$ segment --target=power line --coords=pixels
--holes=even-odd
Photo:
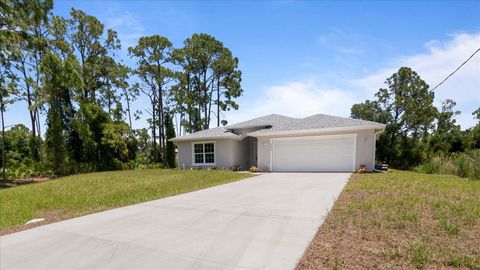
[[[480,48],[479,48],[466,60],[454,71],[449,75],[442,81],[431,90],[432,91],[433,91],[438,87],[441,85],[453,75],[464,65],[471,59],[472,59],[474,55],[480,51]]]

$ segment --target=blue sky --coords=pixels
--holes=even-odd
[[[480,46],[480,1],[404,2],[349,2],[345,1],[329,2],[300,2],[296,1],[264,2],[179,1],[175,2],[153,1],[55,1],[54,14],[67,16],[71,7],[79,8],[99,18],[106,26],[118,31],[123,47],[118,56],[128,64],[134,64],[127,57],[126,48],[135,44],[138,38],[145,35],[160,34],[170,39],[176,47],[181,47],[184,39],[195,33],[209,33],[225,44],[239,59],[243,77],[244,95],[238,100],[240,111],[226,113],[227,120],[231,123],[270,113],[277,113],[299,117],[320,113],[348,116],[351,105],[372,98],[376,90],[383,85],[384,80],[402,65],[413,67],[433,87],[451,72]],[[436,91],[436,105],[446,98],[453,98],[462,112],[457,120],[465,128],[473,126],[475,122],[471,115],[472,111],[480,106],[480,53],[454,76]],[[6,113],[6,125],[21,122],[28,124],[28,118],[23,104],[17,104]],[[134,105],[139,109],[149,107],[145,99],[141,99]],[[136,127],[145,127],[145,118],[134,123]]]

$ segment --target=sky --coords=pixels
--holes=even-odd
[[[181,47],[185,39],[196,33],[207,33],[221,41],[239,60],[239,68],[242,72],[242,87],[245,93],[237,101],[240,110],[225,112],[229,124],[273,113],[296,117],[304,117],[319,113],[348,117],[352,104],[374,98],[375,91],[384,86],[384,81],[402,66],[411,67],[433,88],[480,47],[480,1],[427,1],[423,2],[363,1],[327,1],[323,2],[309,1],[174,1],[54,1],[54,14],[68,17],[71,8],[81,9],[95,16],[109,28],[117,31],[123,46],[117,57],[133,68],[134,62],[128,58],[127,48],[136,44],[138,37],[157,34],[167,37],[175,47]],[[457,109],[463,112],[456,118],[463,130],[476,124],[471,113],[480,106],[480,52],[452,77],[435,90],[435,105],[439,106],[442,100],[449,98],[457,102]],[[9,108],[5,116],[6,125],[21,123],[29,125],[25,104],[19,103]],[[141,98],[133,104],[136,109],[149,109],[148,100]],[[147,127],[144,113],[144,117],[133,124],[135,128]]]

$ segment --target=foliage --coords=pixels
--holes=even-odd
[[[5,144],[6,155],[5,160],[7,170],[6,171],[8,178],[21,178],[33,176],[49,175],[51,173],[48,166],[43,162],[35,161],[32,157],[30,143],[33,136],[30,131],[26,126],[20,124],[14,126],[5,132],[5,136],[4,139],[0,132],[0,138]],[[43,140],[38,142],[40,149],[43,149]],[[1,154],[0,156],[0,163],[3,162]]]
[[[12,158],[9,169],[28,168],[15,175],[28,175],[29,169],[49,167],[58,175],[87,171],[121,169],[160,162],[167,167],[175,167],[175,145],[167,140],[175,136],[174,118],[179,134],[209,128],[211,118],[217,117],[217,125],[227,122],[222,117],[221,112],[239,107],[233,100],[241,95],[241,73],[238,69],[238,59],[214,37],[206,34],[194,34],[185,40],[183,48],[175,49],[168,39],[159,35],[141,37],[136,45],[128,48],[129,54],[137,63],[133,68],[126,66],[119,61],[117,51],[122,47],[114,29],[106,29],[101,20],[73,7],[67,19],[53,14],[53,0],[7,0],[0,3],[0,112],[4,112],[10,104],[20,100],[26,102],[31,124],[28,137],[29,155],[21,161]],[[132,117],[140,118],[142,111],[131,112],[131,104],[142,93],[151,100],[151,108],[143,111],[152,116],[146,120],[150,125],[151,135],[145,130],[132,130]],[[47,130],[43,138],[41,132],[42,116],[46,117],[45,122]],[[14,155],[20,152],[9,149]]]
[[[454,153],[450,155],[437,155],[432,157],[427,161],[421,165],[414,167],[416,171],[425,173],[430,174],[451,174],[463,177],[475,179],[480,179],[480,149],[464,152]]]
[[[129,55],[137,60],[137,67],[134,72],[140,79],[143,83],[142,92],[149,97],[151,105],[151,125],[153,141],[153,157],[154,161],[159,162],[164,159],[164,148],[165,142],[166,122],[164,118],[166,112],[165,108],[167,105],[167,98],[169,94],[168,85],[174,78],[174,72],[168,66],[171,62],[171,57],[172,43],[166,38],[158,35],[154,35],[140,38],[137,45],[129,48]],[[157,151],[157,130],[158,129],[159,148]]]
[[[434,171],[436,165],[428,162],[419,167],[419,165],[433,158],[480,148],[480,124],[463,132],[456,123],[455,117],[459,115],[460,111],[455,110],[456,102],[450,99],[444,100],[438,110],[433,105],[434,94],[416,72],[407,67],[403,67],[386,80],[387,88],[379,89],[375,95],[377,99],[372,101],[367,99],[364,103],[354,104],[351,109],[351,117],[384,123],[386,124],[385,131],[379,135],[376,151],[376,158],[380,161],[389,163],[392,167],[408,169],[418,166],[419,170]],[[466,165],[461,168],[467,169]]]
[[[182,125],[186,132],[193,132],[209,128],[211,119],[212,106],[216,106],[217,127],[222,121],[221,112],[232,109],[238,109],[238,104],[234,103],[234,99],[240,96],[243,91],[241,87],[241,73],[238,69],[238,59],[234,57],[229,49],[224,47],[223,43],[208,34],[194,34],[184,41],[184,47],[176,49],[172,52],[172,57],[175,64],[181,67],[181,71],[177,72],[178,83],[172,89],[176,106],[176,110],[180,115]]]

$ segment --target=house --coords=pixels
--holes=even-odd
[[[374,122],[319,114],[304,118],[295,118],[274,114],[261,117],[228,126],[208,129],[171,139],[177,146],[179,158],[179,167],[183,168],[200,167],[209,167],[226,168],[239,167],[243,170],[247,170],[251,166],[256,166],[263,171],[301,171],[312,172],[316,171],[351,172],[358,170],[360,165],[365,165],[368,171],[373,170],[375,159],[375,144],[377,134],[384,130],[386,125]]]

